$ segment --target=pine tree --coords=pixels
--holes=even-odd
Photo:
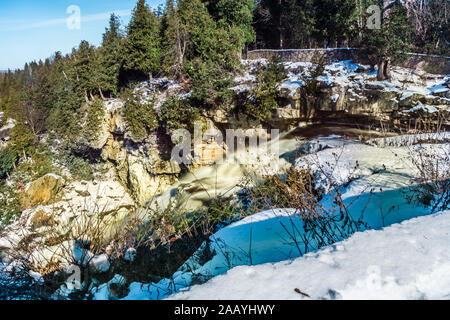
[[[114,96],[117,95],[119,83],[119,78],[122,61],[122,46],[123,36],[120,29],[120,22],[118,16],[112,14],[109,22],[109,26],[103,35],[103,40],[102,45],[99,49],[98,54],[99,66],[100,70],[99,77],[100,93],[103,97],[103,91],[107,92]]]
[[[400,4],[396,4],[388,9],[383,10],[381,28],[379,29],[368,29],[364,32],[363,41],[363,47],[371,60],[378,65],[378,69],[377,80],[382,81],[390,78],[390,69],[393,62],[401,61],[405,59],[405,53],[410,51],[410,39],[412,31],[411,24],[407,15],[406,9]]]
[[[253,12],[255,9],[256,5],[254,0],[208,0],[207,2],[209,11],[213,18],[223,26],[236,26],[240,29],[240,33],[242,38],[242,43],[251,43],[255,41],[255,32],[252,26],[253,18]]]
[[[165,72],[172,76],[181,82],[184,82],[183,67],[189,39],[187,28],[180,18],[179,12],[173,0],[168,0],[166,4],[166,9],[162,16],[161,21],[162,57],[162,66]]]
[[[240,33],[239,27],[218,25],[210,15],[206,6],[201,0],[179,0],[178,5],[179,15],[182,22],[186,27],[189,37],[189,43],[186,57],[190,62],[195,59],[214,64],[218,68],[228,71],[234,71],[240,64],[240,56],[242,48],[242,39]]]
[[[284,29],[286,33],[285,40],[286,47],[291,48],[309,48],[313,47],[314,40],[313,39],[313,35],[317,32],[316,25],[316,9],[314,0],[309,0],[301,1],[298,0],[294,1],[290,1],[286,4],[285,17],[283,21],[285,25]]]
[[[133,11],[132,17],[127,29],[127,38],[124,47],[124,69],[127,71],[137,75],[147,74],[151,80],[153,74],[160,72],[160,50],[159,27],[159,20],[155,13],[146,5],[145,0],[139,0],[136,7]]]
[[[351,26],[352,20],[350,19],[354,16],[356,8],[353,0],[316,0],[314,5],[316,10],[315,15],[315,33],[316,39],[326,47],[334,47],[338,46],[348,39],[354,36]]]
[[[71,76],[72,80],[75,85],[75,90],[79,97],[84,96],[86,101],[93,98],[93,91],[98,89],[97,76],[99,72],[97,68],[96,59],[96,49],[86,41],[82,41],[77,49],[72,52],[71,61]]]

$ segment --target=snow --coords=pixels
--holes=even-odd
[[[3,131],[13,129],[16,125],[16,120],[9,118],[6,122],[6,124],[2,127],[0,127],[0,131]],[[1,120],[3,116],[3,112],[0,118],[0,120]]]
[[[446,92],[450,90],[443,82],[442,84],[438,84],[433,86],[427,89],[432,93],[436,93],[435,94]]]
[[[191,299],[202,297],[206,298],[259,299],[264,297],[281,298],[298,298],[298,294],[293,291],[295,287],[285,293],[280,289],[286,287],[286,283],[272,275],[280,273],[279,277],[294,278],[299,274],[303,274],[303,268],[282,272],[278,269],[309,261],[314,256],[318,265],[344,273],[348,272],[347,280],[355,271],[347,268],[368,264],[361,270],[357,269],[361,278],[354,278],[354,283],[343,282],[346,278],[339,274],[335,277],[340,280],[335,287],[330,279],[329,287],[325,287],[328,269],[318,272],[313,276],[307,277],[311,282],[300,283],[296,286],[304,292],[313,293],[317,299],[326,297],[328,290],[340,290],[338,295],[333,293],[330,297],[353,297],[356,291],[367,287],[356,280],[364,281],[375,277],[370,269],[372,260],[376,262],[382,258],[366,259],[366,256],[383,254],[386,248],[400,250],[392,247],[389,238],[374,243],[375,249],[360,253],[362,262],[356,252],[336,262],[335,248],[345,248],[345,242],[332,244],[318,253],[311,253],[299,259],[305,253],[296,248],[295,241],[304,249],[301,236],[304,222],[294,209],[286,208],[266,211],[253,215],[220,230],[209,239],[171,278],[153,284],[131,283],[129,295],[124,299],[161,299],[191,287],[191,282],[197,279],[210,280],[209,284],[192,289],[195,295],[191,296],[187,292],[174,297]],[[319,175],[318,183],[329,192],[323,198],[321,205],[332,213],[334,198],[334,186],[349,183],[341,188],[342,198],[347,207],[349,214],[355,219],[361,218],[367,225],[359,230],[373,229],[379,230],[387,226],[418,217],[430,214],[429,209],[407,201],[405,194],[410,190],[411,182],[417,174],[411,162],[411,153],[418,149],[403,146],[384,148],[360,143],[343,141],[340,136],[331,136],[315,140],[307,146],[306,155],[297,161],[297,167],[301,168],[308,161],[308,167],[316,168]],[[223,296],[219,294],[202,295],[203,289],[211,285],[217,292],[216,282],[225,287],[222,294],[232,293],[234,289],[241,290],[242,296]],[[380,289],[372,294],[384,294],[387,289],[395,289],[391,278],[383,273],[377,279]],[[450,152],[450,146],[446,144],[424,145],[432,152]],[[271,296],[266,296],[267,289],[253,295],[248,292],[252,286],[266,286],[274,291]],[[395,294],[402,296],[402,292],[416,298],[409,284],[396,289]],[[379,231],[367,231],[356,235],[351,239],[360,239]],[[212,254],[208,261],[200,263],[200,258],[205,251]],[[395,276],[401,272],[402,264],[397,269],[392,264],[388,267],[395,271]],[[319,249],[316,243],[310,243],[309,252]],[[229,276],[237,278],[230,280],[226,286],[221,279]],[[450,170],[450,164],[443,164],[440,170]],[[441,269],[430,270],[431,277],[435,273],[440,275]],[[344,260],[349,267],[339,271]],[[395,254],[386,260],[395,262],[394,258],[400,255]],[[358,245],[359,250],[364,251],[365,243]],[[405,260],[416,258],[405,253]],[[271,273],[258,275],[259,269]],[[432,293],[421,287],[424,294],[431,295]],[[298,234],[288,233],[290,229],[297,230]],[[313,265],[310,274],[317,267]],[[338,237],[341,242],[345,237]]]
[[[250,85],[240,84],[242,85],[238,85],[231,88],[229,89],[237,93],[241,93],[248,92],[252,89],[252,86]]]
[[[335,103],[337,102],[340,96],[339,94],[334,94],[336,95],[331,96],[331,100]]]
[[[428,113],[434,113],[439,112],[439,108],[435,106],[425,105],[418,101],[417,106],[416,106],[407,110],[401,111],[405,113],[410,113],[418,111],[422,111]]]
[[[288,79],[288,80],[283,82],[280,87],[280,89],[287,89],[290,93],[291,96],[295,94],[299,88],[303,86],[303,83],[300,81],[292,79]]]
[[[170,299],[204,299],[208,300],[223,299],[243,300],[250,299],[254,300],[287,299],[291,300],[308,299],[293,290],[297,288],[306,293],[313,299],[450,299],[450,214],[450,210],[433,215],[417,218],[379,230],[374,230],[357,233],[350,238],[314,253],[310,253],[292,261],[285,261],[254,266],[243,266],[237,267],[203,285],[194,286],[188,291],[184,291],[170,297]]]
[[[105,254],[101,254],[103,255],[94,256],[90,262],[90,267],[97,272],[103,273],[108,271],[110,267],[110,264],[108,258],[109,257]]]
[[[410,146],[417,144],[422,141],[433,141],[439,143],[444,143],[450,140],[450,132],[440,132],[436,133],[411,134],[409,134],[386,138],[376,138],[368,141],[369,144],[380,147],[384,147],[393,146],[395,147]],[[444,145],[443,148],[448,148],[448,146]]]
[[[137,254],[137,250],[134,248],[128,248],[124,256],[124,260],[131,262],[133,262],[134,261]]]

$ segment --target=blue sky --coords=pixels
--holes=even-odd
[[[47,58],[57,51],[68,53],[83,40],[99,46],[106,26],[108,25],[109,15],[113,12],[119,15],[125,26],[129,21],[131,12],[138,0],[16,0],[12,1],[6,0],[0,0],[0,70],[22,68],[26,62]],[[76,11],[67,11],[72,6],[76,6],[80,9],[81,17],[80,27],[78,30],[75,17]],[[166,0],[147,0],[147,4],[154,8]]]

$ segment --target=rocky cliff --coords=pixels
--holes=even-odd
[[[227,129],[277,128],[284,131],[311,123],[344,123],[356,126],[372,126],[384,129],[406,129],[423,128],[427,125],[449,126],[450,97],[449,76],[435,75],[394,66],[391,81],[376,82],[376,72],[368,66],[355,64],[350,61],[335,62],[325,66],[324,73],[317,79],[319,88],[313,98],[305,97],[304,88],[312,65],[308,62],[285,62],[288,76],[279,87],[278,105],[267,120],[262,122],[243,112],[242,102],[248,99],[249,92],[257,83],[257,73],[268,61],[261,59],[244,61],[244,72],[235,78],[234,95],[231,103],[202,111],[201,118],[207,128],[223,132]],[[92,181],[67,181],[55,175],[48,175],[28,185],[22,200],[25,209],[20,219],[9,228],[9,240],[2,239],[0,247],[7,248],[22,243],[26,239],[31,242],[59,226],[63,230],[71,225],[84,211],[100,217],[100,226],[120,225],[154,197],[172,188],[186,172],[200,166],[213,164],[217,156],[227,152],[226,146],[210,139],[201,142],[199,146],[202,159],[191,166],[182,166],[171,160],[171,149],[173,145],[167,133],[158,131],[151,133],[144,139],[137,141],[130,135],[124,116],[124,102],[119,99],[112,99],[104,102],[104,116],[98,133],[95,138],[84,142],[83,148],[95,151],[101,159],[104,170]],[[143,83],[137,90],[144,98],[156,91],[157,101],[155,108],[168,96],[181,94],[181,86],[175,82],[161,87],[161,79],[155,79],[153,84]],[[43,257],[36,258],[38,262],[48,264],[60,262],[55,251],[63,249],[57,246]],[[44,240],[52,245],[67,241],[68,237],[57,238],[49,235]]]

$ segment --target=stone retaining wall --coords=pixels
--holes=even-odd
[[[277,50],[268,50],[270,49],[249,51],[247,54],[247,59],[252,60],[263,59],[267,59],[274,55],[279,55],[283,61],[300,62],[309,62],[313,61],[314,57],[318,55],[320,56],[323,55],[326,63],[338,60],[348,60],[359,61],[359,56],[358,49],[350,48],[337,48],[333,49],[299,49]]]
[[[360,49],[354,48],[332,48],[328,49],[297,49],[275,50],[265,49],[249,51],[247,54],[247,60],[267,59],[274,55],[279,55],[283,61],[300,62],[309,62],[313,61],[314,57],[323,55],[326,63],[330,63],[334,61],[347,60],[352,60],[357,63],[365,64],[369,64],[367,57],[361,53]],[[405,62],[397,64],[404,67],[423,70],[429,73],[442,74],[450,74],[450,57],[432,55],[428,55],[412,53],[408,53],[408,56]]]

